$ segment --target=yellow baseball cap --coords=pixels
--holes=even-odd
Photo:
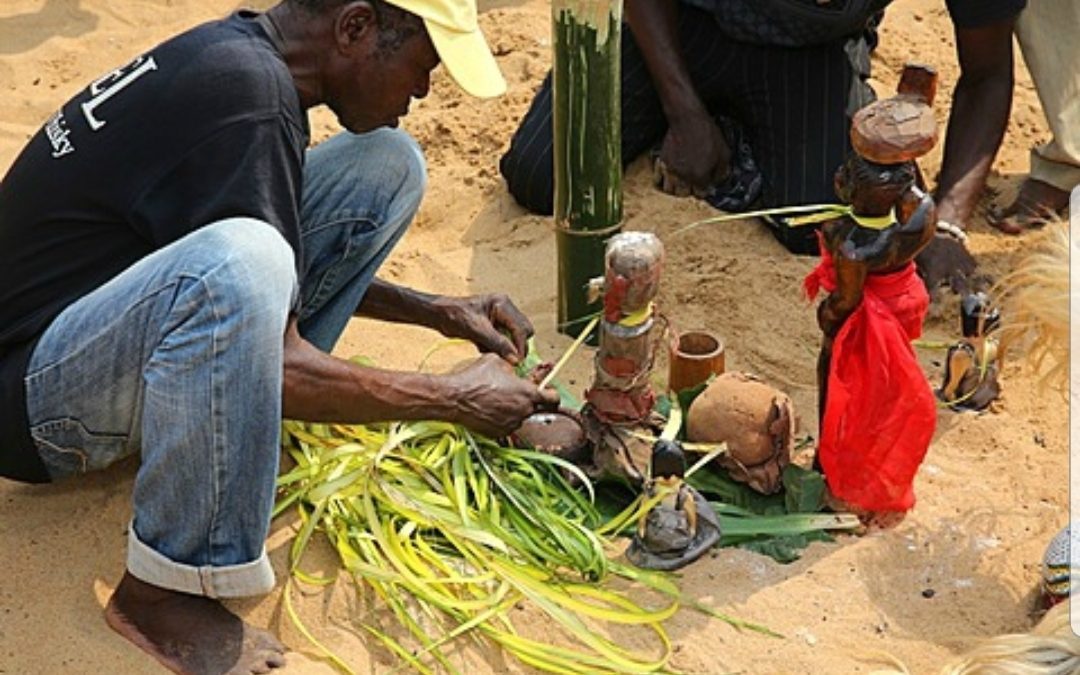
[[[483,35],[479,28],[475,0],[384,0],[388,3],[422,18],[432,41],[443,63],[452,77],[465,92],[476,97],[489,98],[503,94],[506,90],[506,83]]]

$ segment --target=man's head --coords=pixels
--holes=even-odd
[[[368,0],[375,14],[378,28],[378,47],[382,53],[389,54],[400,49],[406,40],[424,30],[422,19],[382,0]],[[287,0],[287,3],[312,15],[318,15],[332,10],[336,10],[350,3],[351,0]]]
[[[451,74],[467,92],[482,96],[500,94],[505,85],[476,23],[475,0],[285,0],[285,4],[327,27],[331,50],[319,59],[320,99],[336,113],[343,126],[354,132],[363,132],[382,126],[396,126],[399,118],[406,113],[411,99],[426,97],[430,86],[430,72],[442,60]]]
[[[506,85],[478,24],[476,0],[382,0],[385,2],[422,18],[427,32],[449,73],[468,94],[483,98],[498,96],[505,91]]]

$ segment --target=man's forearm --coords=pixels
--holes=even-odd
[[[438,330],[437,317],[432,311],[433,306],[441,296],[417,291],[375,278],[354,314],[378,320],[420,325]]]
[[[674,124],[684,117],[705,113],[705,108],[694,88],[682,52],[678,34],[678,15],[679,9],[677,0],[626,0],[625,11],[630,28],[646,63],[669,124]]]
[[[283,392],[283,414],[286,418],[320,422],[358,423],[391,420],[439,419],[449,421],[460,421],[455,402],[459,397],[454,390],[452,378],[409,372],[390,371],[358,365],[326,354],[301,338],[296,329],[295,321],[290,321],[285,340]]]

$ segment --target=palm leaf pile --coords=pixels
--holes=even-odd
[[[671,575],[643,570],[616,561],[622,547],[614,540],[633,531],[639,519],[668,495],[662,489],[649,497],[605,484],[597,491],[578,467],[553,455],[503,446],[457,425],[439,422],[398,422],[363,425],[309,424],[287,420],[283,429],[283,447],[296,465],[279,478],[275,517],[294,507],[300,523],[290,551],[290,579],[284,594],[285,610],[299,630],[342,672],[355,672],[351,666],[320,643],[302,623],[290,602],[295,584],[321,585],[334,581],[304,573],[301,562],[314,535],[325,536],[358,589],[370,589],[386,611],[370,617],[393,615],[393,622],[367,617],[359,625],[407,666],[419,672],[462,672],[452,657],[470,643],[499,648],[527,666],[555,673],[647,673],[668,671],[673,648],[663,623],[685,605],[740,628],[777,636],[764,627],[733,618],[683,596]],[[698,471],[691,481],[713,497],[727,545],[740,545],[783,560],[828,530],[850,530],[859,524],[853,516],[818,514],[818,474],[792,476],[789,494],[765,498],[710,472]],[[510,609],[526,606],[547,616],[550,628],[541,636],[522,634],[515,626]],[[563,389],[564,404],[580,405]],[[571,487],[568,476],[583,487]]]
[[[641,502],[604,525],[588,496],[568,485],[563,470],[588,482],[576,467],[550,455],[502,447],[455,425],[431,422],[370,425],[309,425],[287,421],[284,444],[297,466],[279,478],[280,496],[274,516],[293,506],[299,510],[301,527],[291,547],[291,567],[295,580],[319,583],[300,569],[303,554],[316,530],[323,532],[337,551],[342,566],[360,584],[368,585],[407,630],[408,640],[395,638],[384,627],[364,627],[404,662],[421,672],[460,672],[447,656],[456,640],[464,638],[489,640],[529,666],[560,673],[641,673],[663,671],[673,649],[662,622],[677,612],[679,591],[670,579],[609,560],[609,535],[622,529],[656,502]],[[562,641],[540,641],[518,634],[508,611],[523,601],[543,611],[562,632]],[[605,637],[596,627],[603,623],[643,627],[653,638],[628,649]],[[353,672],[339,657],[326,653],[342,671]],[[286,589],[286,610],[300,626]],[[633,595],[627,592],[627,580],[639,587]],[[656,606],[644,605],[642,597],[658,599]]]

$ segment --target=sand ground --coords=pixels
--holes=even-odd
[[[1003,376],[1004,396],[992,412],[980,415],[940,412],[935,439],[917,479],[918,506],[897,530],[812,546],[801,560],[785,567],[749,552],[727,549],[686,569],[682,584],[693,597],[787,635],[783,640],[738,633],[727,625],[684,610],[668,624],[677,650],[672,667],[694,673],[861,673],[880,667],[879,653],[893,654],[917,673],[928,673],[979,637],[1027,628],[1042,548],[1067,519],[1067,406],[1019,363],[1009,363]],[[509,82],[509,93],[499,100],[480,102],[465,98],[439,69],[429,98],[416,104],[403,125],[421,141],[429,161],[430,189],[417,220],[385,268],[386,278],[422,289],[453,293],[506,290],[536,323],[539,347],[551,359],[568,343],[555,333],[555,248],[548,220],[527,215],[506,195],[495,163],[550,62],[548,3],[538,0],[481,0],[483,24]],[[134,466],[132,461],[74,483],[34,488],[0,481],[0,673],[156,673],[156,664],[106,628],[100,612],[122,569]],[[814,360],[818,341],[812,307],[799,297],[799,284],[813,261],[791,257],[755,222],[735,223],[671,237],[676,226],[710,215],[710,208],[690,200],[667,197],[652,189],[646,165],[638,161],[626,173],[626,227],[654,231],[667,242],[669,261],[659,304],[678,327],[707,327],[726,338],[729,369],[751,370],[790,393],[808,433],[815,418]],[[3,0],[0,14],[0,172],[10,165],[23,143],[62,101],[90,81],[175,32],[235,9],[236,0]],[[940,0],[899,0],[888,13],[874,65],[879,92],[891,91],[902,62],[913,57],[938,67],[943,79],[936,111],[944,124],[957,71],[951,25]],[[372,647],[348,621],[355,604],[347,584],[297,599],[300,613],[318,636],[362,670],[388,672],[393,666],[388,654]],[[1027,149],[1048,136],[1036,95],[1017,51],[1017,86],[1010,125],[982,206],[1011,197],[1027,167]],[[364,353],[386,367],[413,368],[439,336],[423,330],[355,321],[337,349],[341,355]],[[266,597],[230,605],[250,621],[275,630],[296,652],[285,673],[330,672],[283,615],[280,589]],[[987,274],[999,275],[1014,265],[1026,239],[1004,238],[986,225],[980,212],[971,225],[971,244]],[[956,335],[956,299],[946,296],[927,326],[928,338],[941,340]],[[277,521],[268,548],[282,579],[293,520]],[[493,653],[462,655],[470,672],[503,672],[512,667]],[[580,390],[588,379],[588,358],[579,356],[564,378]],[[316,142],[337,129],[330,114],[319,110],[311,118]],[[941,351],[920,351],[928,376],[939,379]],[[465,348],[439,353],[436,368],[470,356]],[[332,557],[318,550],[309,563],[312,570],[332,570]],[[519,618],[526,630],[543,631],[542,618],[525,613]],[[931,178],[940,164],[940,151],[922,161]]]

